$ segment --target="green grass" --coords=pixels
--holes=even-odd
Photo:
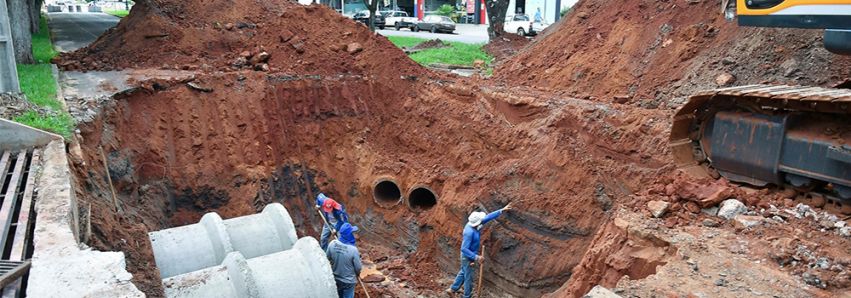
[[[126,17],[129,13],[129,11],[127,10],[106,10],[103,12],[120,18]]]
[[[56,99],[56,83],[52,73],[50,64],[18,64],[17,67],[22,91],[30,102],[42,107],[48,107],[56,111],[61,110],[63,105]]]
[[[411,59],[420,64],[427,66],[433,63],[437,63],[461,65],[473,65],[475,60],[482,60],[489,64],[492,58],[482,50],[483,44],[469,44],[457,42],[448,42],[450,47],[435,49],[429,49],[417,52],[409,55]],[[412,37],[405,37],[389,36],[388,39],[398,47],[410,47],[428,40],[427,39]]]
[[[58,54],[58,53],[53,47],[50,39],[48,26],[47,25],[47,18],[42,16],[39,23],[40,25],[39,33],[33,34],[32,38],[32,42],[34,59],[39,63],[50,63],[50,60]]]
[[[50,60],[59,53],[53,47],[49,35],[46,18],[43,14],[41,17],[39,33],[33,35],[33,54],[38,64],[17,64],[18,75],[22,91],[30,102],[40,107],[52,110],[45,115],[41,115],[35,111],[29,111],[13,120],[29,126],[59,134],[66,138],[70,137],[75,125],[73,120],[57,98],[56,82],[51,70]]]
[[[70,138],[75,125],[74,121],[68,113],[58,113],[54,115],[40,115],[34,111],[29,111],[15,118],[14,121],[39,129],[56,133],[67,139]]]

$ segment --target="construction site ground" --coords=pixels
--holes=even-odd
[[[384,37],[324,6],[260,0],[140,0],[126,18],[84,49],[60,55],[54,62],[63,70],[60,83],[67,105],[79,129],[67,148],[77,202],[91,230],[82,238],[97,251],[123,251],[133,284],[151,298],[164,295],[147,233],[196,222],[208,211],[229,218],[256,213],[269,203],[283,203],[291,215],[299,235],[319,237],[322,223],[313,210],[313,200],[320,191],[344,203],[353,223],[360,227],[358,243],[366,265],[362,276],[372,297],[443,297],[457,270],[461,232],[470,211],[493,211],[510,202],[513,208],[484,230],[484,297],[580,297],[599,284],[624,297],[851,297],[851,231],[847,217],[820,209],[822,203],[778,187],[754,188],[720,180],[694,178],[676,170],[667,145],[673,113],[693,91],[754,83],[777,83],[830,86],[851,78],[851,59],[832,55],[821,48],[819,31],[741,28],[723,19],[718,3],[705,1],[581,0],[565,18],[532,40],[508,36],[484,47],[495,58],[493,76],[462,77],[421,67]],[[395,200],[376,194],[377,184],[391,181],[402,198]]]

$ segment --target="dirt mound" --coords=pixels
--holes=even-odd
[[[501,38],[491,41],[482,49],[492,56],[498,61],[502,61],[512,56],[529,44],[530,40],[522,36],[514,34],[505,34]]]
[[[649,107],[676,106],[696,90],[716,88],[720,85],[739,85],[765,82],[775,83],[829,86],[851,76],[851,58],[834,55],[823,49],[820,30],[775,29],[739,27],[735,22],[725,21],[720,13],[720,2],[710,1],[675,2],[640,0],[581,0],[574,10],[548,34],[495,70],[495,77],[516,84],[552,89],[565,90],[575,96],[609,102],[618,96],[618,102],[629,102]]]
[[[152,68],[198,70],[204,71],[250,69],[275,72],[327,75],[346,74],[372,75],[398,78],[403,75],[421,75],[425,70],[408,58],[385,38],[370,32],[365,26],[344,17],[326,6],[316,5],[304,6],[291,1],[227,0],[203,1],[146,0],[137,2],[129,16],[86,48],[59,56],[55,62],[65,70],[108,70],[130,68]]]
[[[427,49],[442,48],[448,47],[451,45],[450,44],[442,40],[438,39],[433,39],[423,42],[422,42],[414,46],[409,48],[405,48],[406,53],[407,52],[412,51],[419,51]]]

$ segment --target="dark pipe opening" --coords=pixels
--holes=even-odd
[[[378,202],[385,203],[391,203],[398,202],[401,198],[401,190],[395,182],[387,180],[384,180],[377,183],[374,187],[374,197]]]
[[[413,209],[427,210],[436,205],[437,201],[437,197],[430,189],[422,187],[418,187],[413,189],[410,193],[408,197],[409,206]]]

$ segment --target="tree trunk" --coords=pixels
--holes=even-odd
[[[32,53],[32,40],[30,15],[29,0],[5,0],[7,4],[12,36],[15,51],[16,63],[31,64],[35,63]]]
[[[505,18],[509,4],[509,0],[485,0],[487,16],[489,21],[488,32],[490,40],[494,40],[504,34],[504,24]]]
[[[39,33],[40,11],[41,7],[43,3],[43,0],[30,0],[29,4],[30,4],[31,31],[34,34]]]
[[[368,19],[368,26],[370,30],[371,31],[375,32],[375,23],[374,25],[376,11],[377,9],[377,5],[379,0],[368,0],[370,1],[365,1],[367,5],[367,7],[370,13]]]

